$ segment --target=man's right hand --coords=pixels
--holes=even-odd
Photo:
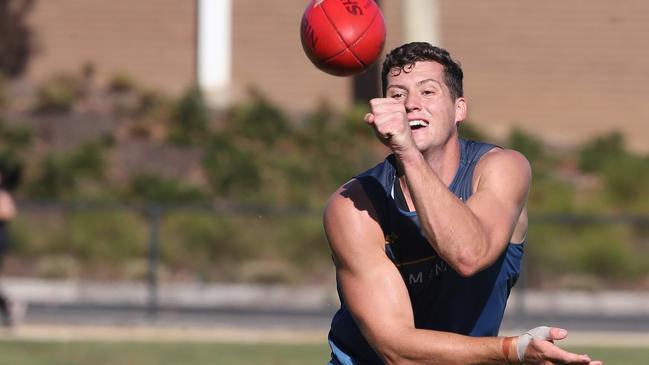
[[[553,327],[537,327],[518,337],[517,340],[517,349],[519,360],[526,364],[540,364],[544,365],[561,364],[574,364],[603,365],[602,361],[593,361],[588,355],[582,354],[576,354],[565,351],[554,344],[554,340],[561,340],[567,338],[568,332],[564,329]]]

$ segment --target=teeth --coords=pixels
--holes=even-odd
[[[422,120],[410,120],[409,123],[410,127],[419,126],[420,126],[424,127],[428,125],[428,123]]]

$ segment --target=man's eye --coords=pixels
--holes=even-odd
[[[391,97],[392,98],[398,99],[403,97],[405,95],[401,93],[394,93],[396,94],[392,94]]]

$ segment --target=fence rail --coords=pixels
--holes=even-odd
[[[156,316],[160,308],[159,292],[160,284],[161,250],[165,244],[165,238],[162,233],[163,217],[180,212],[196,212],[221,217],[225,216],[250,217],[268,217],[272,218],[285,217],[311,217],[320,219],[321,211],[299,207],[279,207],[226,204],[158,204],[153,203],[129,204],[102,202],[63,202],[24,200],[17,203],[22,215],[43,212],[54,212],[62,215],[73,212],[122,212],[135,213],[142,217],[146,230],[146,242],[142,244],[146,247],[147,257],[147,311],[150,316]],[[563,226],[595,226],[630,225],[636,227],[649,227],[649,215],[622,214],[618,215],[586,215],[557,213],[549,214],[531,214],[529,219],[531,227],[540,225]],[[514,294],[522,298],[529,287],[524,274],[522,279],[518,285]],[[39,227],[38,222],[30,222],[35,227]]]

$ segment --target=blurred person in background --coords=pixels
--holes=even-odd
[[[333,318],[329,335],[332,365],[381,364],[498,364],[502,363],[555,364],[599,364],[588,357],[563,351],[551,342],[566,337],[567,331],[556,328],[540,327],[518,337],[497,337],[510,291],[519,276],[527,226],[526,202],[531,180],[531,170],[527,159],[518,152],[482,142],[464,140],[459,135],[458,126],[467,116],[467,105],[462,86],[463,71],[445,50],[420,41],[397,47],[387,55],[382,68],[383,97],[370,100],[370,112],[364,117],[379,139],[392,153],[381,163],[344,184],[328,201],[324,215],[324,226],[334,259],[341,307]]]
[[[10,245],[11,241],[9,231],[9,224],[16,214],[16,206],[13,198],[10,192],[7,188],[7,175],[5,171],[0,170],[0,276],[2,273],[2,265]],[[5,291],[0,286],[0,314],[3,326],[11,326],[16,324],[17,317],[17,304],[8,298]]]

